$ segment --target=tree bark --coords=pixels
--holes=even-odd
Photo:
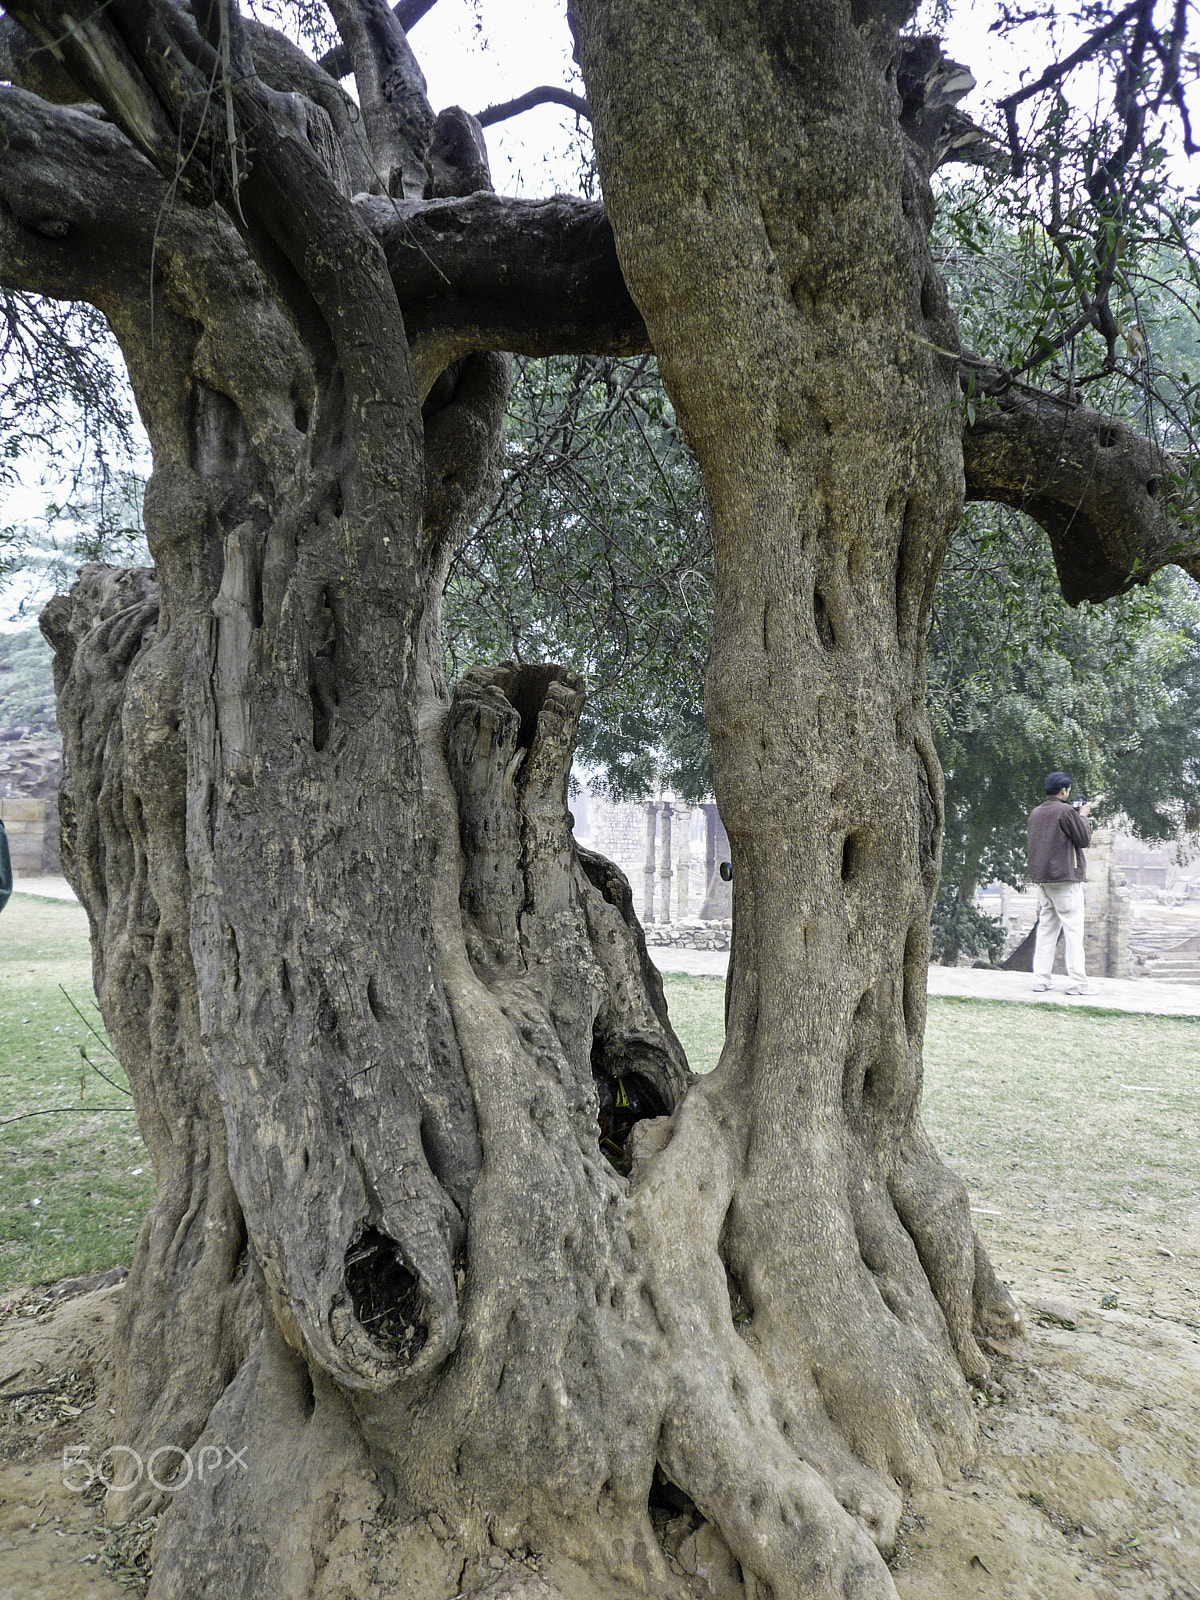
[[[718,801],[734,852],[735,922],[725,1050],[717,1073],[692,1093],[663,1162],[678,1163],[703,1105],[734,1121],[740,1159],[729,1173],[714,1231],[772,1385],[781,1447],[809,1463],[886,1548],[900,1506],[890,1482],[926,1483],[970,1457],[973,1433],[964,1381],[987,1376],[976,1332],[1017,1320],[973,1236],[965,1190],[934,1152],[919,1119],[929,908],[937,880],[943,791],[923,706],[923,637],[933,582],[963,495],[955,327],[925,241],[931,206],[925,179],[902,140],[888,83],[887,30],[855,26],[842,5],[809,6],[801,34],[786,8],[765,7],[754,22],[719,10],[580,1],[574,10],[608,207],[626,280],[644,316],[672,397],[700,461],[713,513],[717,592],[707,703]],[[754,1541],[779,1515],[774,1496],[748,1514],[728,1470],[729,1441],[689,1428],[670,1452],[667,1470],[723,1528],[742,1564],[771,1578]],[[797,1577],[807,1539],[853,1551],[847,1519],[811,1501],[784,1538],[791,1594],[838,1592],[833,1576]]]
[[[160,630],[157,594],[149,573],[87,568],[72,594],[52,600],[41,620],[55,651],[59,717],[64,743],[64,779],[60,797],[64,871],[90,916],[96,993],[115,1052],[130,1071],[141,1131],[154,1164],[157,1190],[121,1295],[115,1337],[118,1360],[114,1438],[145,1457],[162,1446],[186,1450],[194,1444],[259,1328],[259,1305],[247,1273],[245,1226],[228,1171],[225,1123],[200,1040],[198,992],[189,950],[190,893],[184,846],[184,775],[182,630]],[[115,1495],[127,1513],[148,1501],[134,1489]]]
[[[175,1447],[223,1467],[179,1482],[158,1536],[155,1597],[331,1596],[382,1586],[446,1599],[484,1581],[497,1548],[584,1567],[609,1595],[688,1593],[664,1552],[681,1520],[729,1599],[884,1598],[903,1491],[957,1469],[975,1443],[968,1384],[988,1381],[980,1336],[1014,1331],[1019,1319],[973,1235],[965,1191],[931,1146],[919,1115],[929,909],[939,870],[942,789],[923,705],[924,628],[939,561],[964,491],[956,330],[927,247],[930,192],[894,92],[897,5],[679,9],[663,0],[579,0],[575,21],[614,233],[575,207],[515,208],[490,194],[478,128],[459,111],[433,115],[399,25],[382,0],[337,0],[372,159],[339,92],[231,8],[24,0],[12,9],[44,42],[38,82],[48,94],[63,72],[112,119],[0,90],[0,267],[7,281],[94,300],[120,338],[155,455],[145,514],[157,576],[91,571],[49,610],[68,751],[68,868],[92,919],[98,992],[160,1176],[120,1325],[120,1444]],[[506,345],[548,349],[587,341],[610,349],[649,335],[705,473],[717,547],[717,615],[708,690],[719,804],[732,843],[736,916],[725,1051],[716,1074],[692,1081],[620,874],[571,840],[566,787],[582,687],[558,668],[477,667],[450,695],[439,670],[439,593],[453,544],[494,469],[502,434]],[[558,250],[547,269],[454,243],[463,226],[500,241],[533,220]],[[144,1485],[111,1493],[114,1515],[154,1504]]]

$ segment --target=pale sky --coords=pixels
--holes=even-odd
[[[482,0],[478,7],[470,0],[440,0],[412,30],[411,43],[426,75],[430,101],[436,111],[454,103],[475,114],[542,84],[583,92],[572,58],[565,0]],[[570,168],[546,173],[545,154],[564,150],[575,123],[574,114],[562,108],[545,106],[485,130],[496,189],[506,194],[548,194],[570,182]]]

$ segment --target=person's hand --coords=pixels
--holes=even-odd
[[[1080,807],[1080,813],[1085,817],[1090,816],[1090,802],[1083,802]]]

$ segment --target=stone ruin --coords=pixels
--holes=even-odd
[[[56,736],[17,730],[0,731],[0,816],[8,835],[14,878],[60,873],[58,798],[62,767],[60,742]]]
[[[593,796],[586,803],[586,830],[577,826],[577,837],[618,865],[631,883],[635,906],[649,945],[673,945],[702,949],[728,949],[732,925],[731,883],[721,876],[721,865],[729,860],[729,841],[714,803],[695,806],[666,795],[646,803],[618,804]]]

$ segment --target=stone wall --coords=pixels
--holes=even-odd
[[[602,798],[591,798],[588,813],[587,846],[615,862],[630,880],[636,913],[645,927],[687,925],[696,920],[714,922],[730,918],[732,911],[729,883],[720,878],[720,863],[729,859],[729,843],[714,804],[697,807],[665,797],[646,803],[615,804]]]
[[[58,795],[61,778],[61,750],[56,740],[44,737],[10,736],[0,738],[0,815],[8,834],[14,877],[60,873]]]
[[[702,950],[727,950],[731,947],[732,920],[702,921],[697,918],[682,922],[649,925],[645,930],[647,945],[651,947],[672,947]]]
[[[588,833],[585,841],[590,848],[615,863],[630,881],[637,916],[644,921],[643,865],[645,854],[645,806],[632,803],[615,803],[602,797],[591,796],[588,810]]]
[[[1200,847],[1195,836],[1182,834],[1176,839],[1162,843],[1148,843],[1126,834],[1116,833],[1113,839],[1113,860],[1125,877],[1138,898],[1143,898],[1146,890],[1178,894],[1180,898],[1187,898],[1194,885],[1200,886]]]
[[[47,865],[47,801],[9,797],[0,799],[0,816],[8,836],[11,860],[14,877],[36,876],[60,870],[56,851],[52,865]],[[53,831],[57,839],[57,825]]]

